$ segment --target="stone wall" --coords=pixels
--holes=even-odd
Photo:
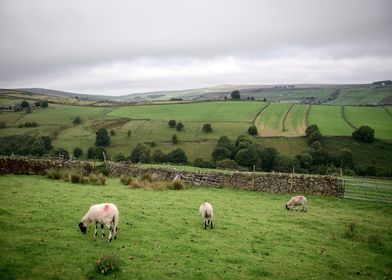
[[[141,168],[137,165],[108,162],[109,173],[113,176],[117,176],[126,175],[135,177],[140,176],[146,173],[159,180],[172,180],[177,174],[181,173],[181,177],[184,182],[198,185],[219,187],[276,193],[310,194],[317,195],[323,195],[341,197],[345,194],[342,180],[338,177],[332,176],[306,175],[300,174],[276,173],[263,173],[239,172],[232,174],[228,174],[217,172],[195,172],[179,171],[172,168],[163,169],[149,168]]]
[[[42,158],[38,159],[37,158],[17,157],[0,157],[0,175],[9,174],[44,175],[46,170],[52,168],[66,168],[79,169],[82,173],[87,174],[91,172],[93,168],[90,163],[75,161],[64,161],[52,159],[46,159]]]
[[[180,171],[173,168],[142,168],[137,165],[123,163],[107,162],[109,176],[117,176],[126,175],[134,177],[140,176],[147,173],[157,180],[164,180],[168,181],[173,180],[176,175],[181,173],[181,177],[184,182],[197,185],[213,187],[219,187],[276,193],[310,194],[317,195],[323,195],[341,197],[344,195],[344,189],[342,181],[339,177],[296,174],[280,173],[264,173],[238,172],[231,174],[220,172],[196,172]],[[86,162],[72,161],[64,161],[49,159],[34,159],[18,157],[0,157],[0,175],[7,174],[45,174],[45,170],[51,168],[75,168],[86,174],[93,170],[92,164]]]

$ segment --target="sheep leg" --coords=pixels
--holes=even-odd
[[[102,231],[101,237],[103,238],[105,236],[104,225],[105,224],[101,224],[101,233]]]
[[[116,239],[117,233],[117,229],[118,231],[117,227],[115,227],[114,238],[112,239]]]
[[[205,220],[204,225],[204,229],[206,229],[207,225],[207,220]]]
[[[95,223],[95,229],[94,234],[93,238],[94,236],[94,239],[96,239],[97,233],[97,226],[98,222]]]
[[[213,224],[212,220],[210,221],[211,225],[211,229],[213,229]]]
[[[108,242],[111,242],[113,233],[113,227],[114,226],[110,225],[109,232],[109,237]]]

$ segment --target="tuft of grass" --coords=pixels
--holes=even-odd
[[[114,254],[106,255],[101,255],[95,262],[93,271],[89,272],[87,278],[90,279],[95,279],[94,274],[97,275],[106,275],[104,276],[120,271],[121,265],[120,257],[117,255],[113,253]]]
[[[47,177],[50,179],[60,180],[61,178],[62,173],[60,169],[52,168],[48,169],[47,168],[46,173]]]
[[[184,189],[184,187],[181,180],[175,180],[175,181],[168,185],[168,187],[169,189],[178,190]]]
[[[350,238],[354,237],[355,233],[355,230],[357,226],[357,223],[354,221],[352,221],[347,227],[344,234],[344,237],[349,238]]]
[[[130,185],[131,181],[132,181],[132,177],[125,175],[121,175],[120,180],[120,181],[122,184],[127,186]]]
[[[77,172],[73,171],[69,173],[70,182],[75,184],[79,184],[81,183],[83,179],[83,175]]]
[[[139,178],[143,181],[153,182],[154,181],[151,175],[152,174],[146,173],[145,173]]]

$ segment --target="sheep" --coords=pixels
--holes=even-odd
[[[307,201],[306,197],[302,196],[296,196],[294,197],[293,197],[287,202],[285,206],[287,210],[291,210],[290,209],[295,206],[301,206],[302,204],[302,211],[307,211]]]
[[[119,220],[119,213],[118,209],[116,205],[111,203],[104,203],[100,204],[92,205],[89,210],[85,215],[79,222],[79,227],[82,233],[86,235],[88,225],[91,223],[95,226],[95,231],[93,237],[96,238],[97,234],[97,225],[101,223],[102,239],[105,235],[104,226],[105,224],[109,229],[109,237],[108,242],[111,242],[112,238],[116,239],[117,231],[117,227]]]
[[[213,217],[213,208],[211,204],[207,202],[203,202],[205,203],[202,203],[199,209],[199,211],[204,219],[204,228],[205,230],[210,223],[211,230],[212,228],[213,230],[213,221],[212,223]]]

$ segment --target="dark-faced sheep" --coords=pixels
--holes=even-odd
[[[204,220],[204,228],[205,230],[210,223],[210,226],[212,230],[213,228],[213,221],[212,223],[213,217],[213,208],[211,204],[207,202],[205,202],[200,206],[199,210]]]
[[[97,227],[100,223],[102,232],[102,238],[105,234],[104,230],[104,226],[109,227],[109,238],[108,240],[110,243],[113,238],[116,239],[117,230],[117,226],[119,221],[119,213],[118,209],[116,205],[111,203],[103,203],[101,204],[92,205],[89,210],[85,215],[79,222],[79,227],[82,233],[86,235],[88,225],[92,223],[95,227],[95,231],[93,237],[96,238],[97,234]]]
[[[285,206],[287,210],[289,210],[293,207],[298,206],[302,206],[302,211],[307,211],[307,201],[306,197],[302,196],[294,196],[287,202]]]

